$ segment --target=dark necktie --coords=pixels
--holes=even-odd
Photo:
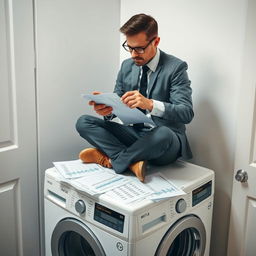
[[[142,72],[143,70],[140,82],[139,92],[145,97],[147,97],[147,73],[149,69],[146,65],[142,67]],[[144,123],[139,123],[132,125],[137,128],[142,128],[144,127]],[[146,110],[139,108],[137,108],[141,111],[145,114],[146,114]]]
[[[144,97],[147,97],[147,73],[149,69],[148,66],[146,66],[146,65],[142,67],[142,72],[143,70],[140,82],[140,86],[139,91]],[[147,111],[140,108],[138,109],[143,112],[145,114],[146,112]]]
[[[147,97],[147,73],[149,69],[148,66],[147,67],[146,65],[142,67],[143,73],[142,71],[142,76],[140,82],[140,87],[139,92],[145,97]]]

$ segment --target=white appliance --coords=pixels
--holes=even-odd
[[[123,204],[115,202],[105,194],[95,197],[84,194],[65,184],[60,183],[60,176],[55,168],[47,169],[45,177],[45,234],[46,256],[82,256],[86,255],[107,256],[164,256],[168,255],[179,256],[209,256],[214,188],[214,172],[208,169],[180,161],[174,164],[162,167],[152,167],[146,172],[151,174],[156,170],[162,173],[177,186],[185,191],[186,195],[180,196],[157,202],[146,199],[132,204]]]

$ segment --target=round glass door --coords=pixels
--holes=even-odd
[[[79,221],[75,219],[68,218],[60,221],[56,226],[53,232],[51,240],[51,244],[52,256],[105,256],[105,253],[100,243],[97,238],[93,233],[86,225]]]
[[[206,233],[205,228],[202,222],[197,216],[191,215],[192,216],[187,216],[177,221],[167,232],[160,243],[156,252],[155,256],[202,256],[204,255],[206,238]]]

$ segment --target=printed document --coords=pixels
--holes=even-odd
[[[159,173],[153,174],[155,175],[150,175],[147,177],[146,178],[146,185],[154,192],[146,198],[156,201],[185,194],[185,192],[176,186],[169,180],[166,179],[163,174]]]
[[[106,193],[106,195],[110,196],[113,200],[119,201],[123,203],[132,203],[146,198],[155,201],[157,201],[185,194],[185,192],[166,179],[160,172],[154,174],[146,176],[145,183],[141,183],[136,177],[130,177],[130,182],[116,188]]]
[[[94,174],[100,172],[102,172],[103,167],[102,167],[99,165],[93,163],[91,164],[85,164],[79,159],[77,160],[66,161],[58,162],[53,162],[54,166],[56,167],[59,172],[64,178],[71,179],[82,177],[86,175]]]
[[[132,203],[146,198],[155,201],[162,200],[168,198],[185,194],[181,189],[177,187],[170,181],[165,178],[164,175],[159,172],[146,176],[145,183],[141,183],[135,176],[128,176],[120,174],[116,174],[113,169],[105,168],[97,164],[86,164],[79,160],[72,160],[74,161],[54,162],[56,168],[63,178],[60,179],[62,183],[69,185],[82,192],[92,195],[102,194],[105,193],[108,197],[121,203]]]
[[[55,167],[62,176],[61,182],[72,186],[78,190],[85,192],[91,195],[100,194],[104,193],[117,187],[129,182],[129,179],[125,176],[116,174],[113,170],[103,167],[97,164],[84,163],[80,160],[75,160],[59,162],[54,162]]]
[[[112,173],[107,170],[100,172],[102,173],[98,173],[89,177],[85,176],[81,178],[75,179],[70,181],[70,184],[77,189],[81,191],[85,191],[86,188],[86,192],[90,194],[101,194],[120,186],[124,185],[125,184],[129,181],[125,176]]]
[[[134,109],[130,108],[122,102],[120,97],[115,93],[103,93],[95,95],[91,94],[84,94],[82,95],[85,99],[94,101],[99,104],[104,104],[108,106],[111,106],[113,109],[112,113],[116,115],[123,123],[125,125],[140,123],[147,123],[152,125],[155,126],[154,122],[142,112],[139,109],[135,108]]]
[[[153,191],[148,187],[144,184],[142,183],[135,177],[134,179],[130,178],[130,182],[127,183],[114,189],[107,192],[106,195],[116,201],[118,201],[121,203],[127,204],[130,203],[143,199],[152,194]]]

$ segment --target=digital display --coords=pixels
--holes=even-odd
[[[120,232],[123,233],[124,224],[125,216],[104,206],[100,204],[96,203],[95,202],[94,216],[94,220],[95,220],[103,224]]]
[[[194,206],[196,205],[211,195],[212,191],[212,181],[209,181],[209,182],[192,191],[192,206]]]

